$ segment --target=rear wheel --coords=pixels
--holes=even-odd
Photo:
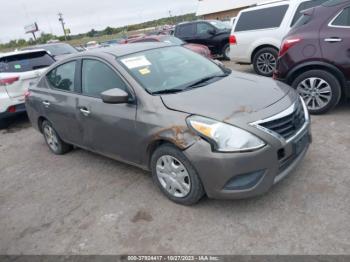
[[[230,44],[226,44],[223,48],[222,53],[224,59],[226,60],[230,60]]]
[[[263,48],[256,53],[253,58],[253,64],[255,72],[260,75],[268,77],[271,77],[276,67],[278,52],[275,48],[269,47],[265,48]]]
[[[184,205],[192,205],[198,202],[205,194],[201,181],[196,171],[182,152],[172,145],[163,145],[156,150],[152,156],[151,163],[152,174],[154,181],[162,191],[168,198],[176,203]]]
[[[43,121],[42,125],[42,129],[45,140],[50,150],[55,154],[60,155],[64,154],[68,152],[72,149],[72,146],[68,144],[61,140],[61,139],[53,127],[51,123],[47,121]]]
[[[335,76],[328,72],[323,70],[312,70],[302,74],[296,78],[292,85],[292,87],[296,89],[299,94],[304,100],[311,114],[323,114],[331,110],[338,104],[341,97],[341,87],[339,82]]]

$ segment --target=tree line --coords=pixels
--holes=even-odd
[[[89,32],[80,34],[72,35],[67,36],[67,40],[81,39],[85,37],[95,37],[102,36],[106,35],[127,34],[127,32],[139,30],[147,28],[155,27],[170,24],[176,24],[183,21],[188,21],[197,20],[196,14],[192,13],[179,16],[168,17],[137,24],[119,27],[114,28],[109,26],[104,29],[99,31],[92,28]],[[14,49],[36,44],[42,44],[46,43],[50,40],[54,40],[65,41],[65,36],[58,36],[48,33],[42,32],[36,41],[32,38],[28,40],[22,39],[12,40],[7,43],[0,44],[0,49]]]

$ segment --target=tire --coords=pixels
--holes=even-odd
[[[278,52],[275,48],[269,47],[265,47],[267,48],[263,48],[256,53],[253,58],[253,65],[255,72],[259,75],[261,75],[267,77],[272,77],[273,73],[274,69],[275,71],[278,56]]]
[[[51,151],[55,154],[58,155],[62,155],[72,150],[72,146],[66,143],[60,138],[58,134],[53,127],[51,123],[47,121],[43,121],[42,126],[43,135],[46,143]]]
[[[205,192],[201,181],[196,171],[190,162],[180,150],[171,145],[163,145],[156,149],[151,158],[151,164],[152,176],[155,183],[166,196],[175,203],[183,205],[195,205],[205,194]],[[167,160],[174,161],[170,163],[175,165],[176,174],[170,175],[166,174],[167,171],[174,173],[174,168],[170,171],[165,168]],[[181,171],[183,166],[186,171]],[[170,182],[166,186],[164,185],[166,182]],[[178,185],[182,185],[180,190]],[[173,190],[173,194],[169,192]],[[164,171],[165,172],[160,172],[159,170]],[[165,180],[164,177],[168,177]]]
[[[323,70],[310,70],[300,75],[296,78],[292,84],[292,86],[303,98],[306,103],[310,113],[315,115],[322,114],[326,113],[333,109],[339,102],[341,97],[341,86],[338,80],[335,76],[328,72]],[[315,86],[312,90],[309,86]],[[325,104],[321,104],[319,98]],[[322,93],[319,93],[321,89]]]
[[[230,59],[229,55],[230,49],[230,44],[226,44],[223,48],[222,51],[222,55],[224,59],[225,60],[229,61]]]

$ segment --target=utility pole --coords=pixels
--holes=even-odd
[[[63,14],[61,12],[57,15],[59,16],[59,20],[61,23],[64,34],[65,39],[67,42],[67,39],[65,27],[65,23],[63,18]]]

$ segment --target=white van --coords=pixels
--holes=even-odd
[[[296,22],[301,17],[301,11],[317,6],[328,0],[284,0],[255,6],[241,11],[238,15],[233,26],[230,38],[230,59],[235,62],[245,64],[253,64],[255,72],[260,75],[267,76],[272,76],[273,72],[275,68],[279,50],[282,40]]]

